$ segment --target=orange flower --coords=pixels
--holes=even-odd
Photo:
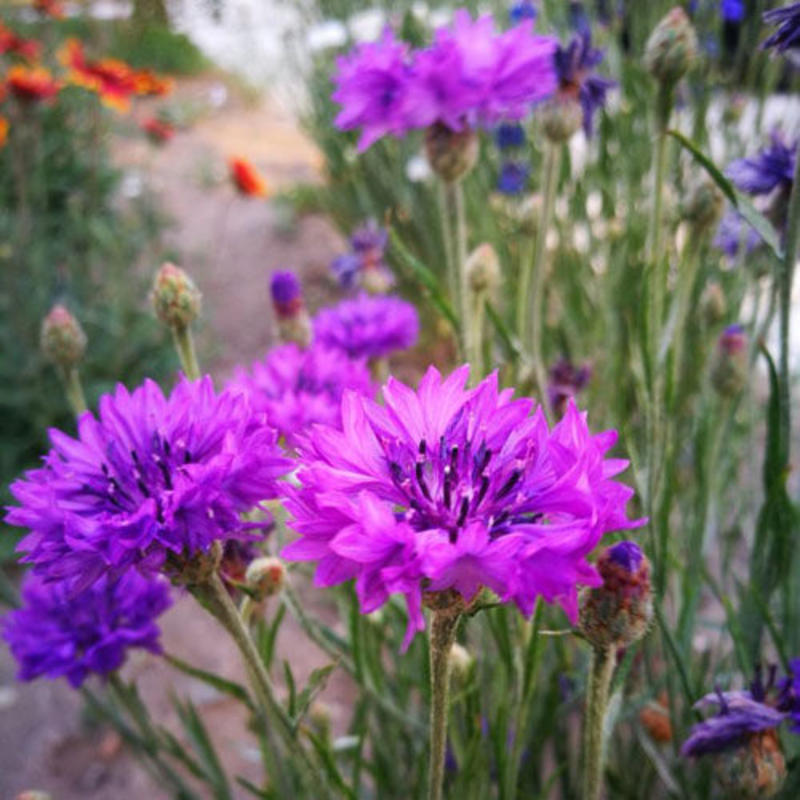
[[[69,71],[68,76],[70,83],[83,87],[98,94],[104,104],[121,112],[127,112],[130,107],[130,97],[136,92],[135,73],[130,66],[116,59],[107,59],[91,62],[86,60],[82,43],[72,37],[66,41],[59,53],[59,59]]]
[[[163,96],[170,93],[173,89],[174,83],[171,79],[162,77],[148,69],[136,71],[133,75],[136,95],[145,96]]]
[[[141,125],[142,130],[146,133],[151,142],[155,144],[164,144],[171,140],[175,133],[175,129],[172,125],[157,118],[153,117],[144,121]]]
[[[53,78],[49,70],[42,67],[26,67],[19,65],[9,69],[6,78],[6,85],[9,91],[20,101],[29,102],[50,100],[61,90],[62,83]]]
[[[4,116],[0,116],[0,148],[4,147],[6,143],[8,135],[9,126],[9,122]]]
[[[55,19],[62,19],[65,15],[64,9],[61,3],[56,0],[33,0],[33,7],[39,14]]]
[[[267,185],[263,178],[259,175],[254,166],[244,159],[240,158],[231,158],[229,162],[230,176],[235,186],[240,193],[246,196],[264,197],[267,193]]]
[[[667,701],[666,693],[662,693],[657,700],[653,700],[641,709],[639,716],[641,724],[648,732],[653,740],[660,743],[670,742],[672,738],[672,729],[668,710],[666,705]]]
[[[6,53],[10,53],[30,61],[35,61],[39,56],[41,49],[41,44],[35,40],[22,38],[0,21],[0,54]]]

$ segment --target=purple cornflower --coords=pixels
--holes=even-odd
[[[575,31],[581,34],[590,33],[591,27],[589,18],[583,3],[576,0],[571,0],[569,7],[569,15],[570,27]]]
[[[608,90],[616,86],[616,82],[596,75],[592,71],[603,59],[603,51],[592,47],[591,40],[591,32],[588,28],[580,30],[565,47],[558,46],[554,56],[554,60],[559,86],[556,96],[579,99],[583,112],[583,125],[586,135],[591,136],[593,129],[593,119],[596,111],[604,106]]]
[[[336,89],[332,97],[343,107],[335,122],[343,130],[360,128],[362,132],[357,148],[362,151],[384,135],[402,136],[411,129],[442,125],[452,131],[523,118],[535,103],[551,94],[556,85],[551,58],[556,45],[553,38],[533,35],[531,20],[525,20],[504,33],[496,32],[490,15],[473,20],[465,9],[455,12],[452,26],[438,29],[430,46],[410,54],[388,29],[379,43],[361,45],[349,55],[339,59],[335,76]]]
[[[383,389],[383,405],[347,392],[342,403],[343,430],[316,426],[302,446],[298,487],[287,487],[287,507],[300,538],[286,547],[282,555],[293,560],[318,562],[315,581],[318,586],[331,586],[353,578],[363,614],[380,607],[394,591],[404,594],[409,608],[409,622],[404,647],[424,625],[421,607],[423,592],[455,591],[468,603],[484,585],[505,601],[514,601],[524,614],[531,615],[537,597],[560,603],[573,621],[577,614],[577,584],[597,585],[601,579],[586,558],[606,532],[643,524],[626,518],[625,506],[633,491],[610,478],[625,469],[628,461],[604,458],[617,439],[614,431],[591,435],[584,415],[571,404],[564,419],[550,431],[540,408],[532,416],[533,400],[512,398],[513,389],[500,391],[495,373],[470,390],[465,388],[470,367],[464,365],[445,379],[431,366],[415,391],[391,377]]]
[[[588,383],[591,378],[592,371],[591,366],[587,364],[577,368],[568,358],[560,358],[550,369],[547,390],[550,407],[560,416],[565,412],[569,399],[577,395]]]
[[[353,232],[350,238],[351,251],[336,258],[331,264],[331,268],[343,288],[352,288],[358,284],[374,287],[384,291],[394,284],[394,276],[384,261],[384,255],[388,240],[388,233],[386,229],[377,225],[374,220],[369,220]]]
[[[509,18],[512,24],[516,25],[525,20],[535,21],[538,15],[537,7],[532,0],[522,0],[514,3],[509,10]]]
[[[745,6],[743,0],[720,0],[720,13],[723,21],[733,23],[739,23],[744,20],[746,13]]]
[[[500,173],[497,184],[497,190],[501,193],[507,195],[518,195],[525,191],[530,171],[529,167],[524,163],[508,161],[502,164]]]
[[[105,572],[118,573],[133,565],[145,570],[179,567],[183,560],[210,548],[214,541],[249,537],[255,525],[241,521],[239,514],[278,494],[279,478],[292,466],[277,447],[275,431],[253,412],[244,394],[228,391],[216,393],[209,376],[195,382],[183,378],[167,398],[150,379],[131,393],[123,385],[99,400],[99,416],[86,412],[79,418],[77,439],[55,429],[49,431],[52,448],[40,468],[30,471],[9,488],[20,505],[9,508],[6,522],[31,530],[18,547],[35,571],[50,579],[77,579],[77,588],[88,586]]]
[[[743,247],[748,255],[760,246],[762,241],[759,233],[741,217],[738,212],[731,210],[724,215],[720,221],[712,244],[731,259],[735,259]]]
[[[767,195],[777,188],[788,190],[792,185],[797,154],[797,142],[789,146],[778,131],[771,133],[771,144],[752,157],[735,160],[728,165],[725,173],[739,189],[752,195]]]
[[[683,756],[696,757],[712,753],[717,753],[744,744],[750,735],[777,728],[786,719],[786,714],[754,698],[749,691],[723,692],[719,690],[704,697],[695,704],[695,708],[715,707],[718,713],[693,726],[689,737],[680,748]]]
[[[800,1],[780,8],[771,10],[763,14],[763,20],[769,25],[778,25],[777,30],[760,45],[762,49],[774,48],[781,53],[785,53],[800,46]]]
[[[789,713],[792,721],[791,730],[795,733],[800,734],[800,659],[794,659],[789,662],[789,674],[779,683],[779,697],[778,706],[779,710]]]
[[[45,582],[41,577],[30,574],[26,577],[22,590],[23,607],[8,613],[3,620],[3,635],[19,665],[18,679],[28,681],[43,676],[53,679],[64,677],[77,689],[91,673],[107,676],[122,666],[128,649],[137,648],[160,654],[159,629],[154,620],[170,605],[168,583],[160,579],[147,579],[132,570],[116,579],[104,576],[79,594],[63,581]]]
[[[502,151],[521,148],[525,145],[526,139],[525,131],[521,124],[517,123],[501,123],[494,131],[495,142],[498,149]]]
[[[321,309],[314,320],[314,336],[316,341],[329,347],[339,349],[353,358],[383,358],[394,351],[409,348],[416,342],[419,332],[419,321],[417,311],[413,305],[399,298],[390,296],[371,296],[363,292],[353,298],[344,300],[335,306]]]
[[[365,150],[376,141],[387,134],[402,136],[408,128],[403,113],[410,72],[408,48],[405,44],[396,40],[392,31],[388,27],[379,41],[359,44],[350,54],[338,58],[334,80],[337,86],[331,98],[343,106],[334,123],[342,130],[361,128],[361,135],[358,144],[359,151]]]
[[[374,389],[364,360],[353,360],[340,350],[315,342],[309,349],[302,349],[292,342],[271,349],[264,360],[253,363],[249,371],[240,368],[230,385],[235,386],[247,394],[254,409],[264,413],[272,425],[293,445],[297,443],[299,437],[315,422],[339,427],[341,398],[345,389],[368,396],[374,396]]]
[[[296,275],[290,271],[278,271],[273,273],[270,282],[270,293],[276,314],[280,317],[293,317],[303,308],[303,301],[301,285]]]

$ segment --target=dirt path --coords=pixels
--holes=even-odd
[[[327,264],[344,243],[322,218],[306,217],[291,231],[279,233],[278,214],[271,202],[238,197],[227,181],[226,158],[240,154],[257,164],[274,190],[315,173],[319,157],[286,112],[266,101],[253,106],[233,96],[216,78],[185,81],[169,102],[183,107],[213,109],[163,148],[155,149],[140,138],[121,138],[116,145],[116,161],[127,170],[129,187],[141,183],[150,189],[172,221],[167,240],[182,265],[191,272],[205,296],[205,312],[198,346],[204,365],[223,378],[235,364],[261,357],[273,338],[266,283],[272,269],[292,267],[303,276],[310,306],[317,307],[331,291]],[[43,680],[28,685],[14,682],[15,667],[6,648],[0,644],[0,798],[13,798],[24,789],[46,790],[57,800],[132,800],[167,797],[108,730],[90,728],[82,718],[80,697],[63,683]],[[138,676],[142,690],[158,720],[177,732],[176,720],[167,700],[171,691],[196,701],[229,770],[257,782],[261,779],[258,752],[236,705],[202,684],[179,674],[154,656],[136,654],[125,668]],[[189,597],[180,597],[162,620],[164,649],[194,664],[243,681],[238,659],[213,621],[201,614]],[[304,684],[311,670],[328,662],[290,622],[284,623],[278,643],[278,659],[290,657],[299,686]],[[343,675],[334,673],[323,696],[335,720],[345,720],[349,687]]]

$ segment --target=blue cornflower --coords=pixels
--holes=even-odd
[[[604,105],[608,90],[616,85],[616,82],[596,75],[592,71],[603,59],[603,51],[592,47],[590,30],[586,29],[575,35],[566,47],[559,46],[554,56],[554,60],[559,86],[556,95],[567,96],[578,96],[583,112],[583,126],[587,137],[592,134],[594,113]]]
[[[800,1],[792,4],[764,13],[763,18],[768,25],[777,25],[778,29],[762,43],[761,48],[766,49],[774,47],[778,52],[783,53],[800,45]]]
[[[742,22],[746,14],[746,10],[743,0],[720,0],[720,14],[724,22],[738,23]]]
[[[569,15],[570,27],[575,31],[582,34],[590,32],[591,24],[583,3],[574,1],[569,5]]]
[[[500,150],[505,150],[517,148],[521,148],[525,143],[526,137],[524,129],[522,125],[518,123],[501,123],[494,132],[495,143]]]
[[[529,175],[529,169],[527,165],[519,162],[508,161],[503,163],[497,184],[497,189],[500,193],[508,195],[516,195],[520,194],[525,190]]]
[[[731,259],[735,259],[742,247],[745,249],[745,253],[749,254],[761,245],[761,238],[757,231],[744,220],[738,212],[731,210],[724,215],[720,222],[712,244],[719,249]]]
[[[739,189],[753,195],[763,195],[768,194],[778,187],[789,189],[793,181],[797,148],[797,142],[789,146],[778,131],[771,134],[771,144],[752,157],[735,160],[729,164],[726,170],[727,175]]]
[[[536,20],[538,13],[536,6],[531,0],[521,0],[512,5],[509,11],[509,18],[512,24],[516,25],[525,20]]]

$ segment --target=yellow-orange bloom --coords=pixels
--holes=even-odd
[[[41,44],[35,40],[22,38],[0,21],[0,54],[9,53],[26,59],[30,61],[35,61],[39,56],[41,49]]]
[[[137,95],[148,96],[163,96],[170,93],[174,87],[174,83],[171,79],[162,77],[148,69],[134,71],[134,79],[135,91]]]
[[[82,43],[76,39],[72,38],[67,40],[59,52],[59,58],[68,70],[68,79],[72,84],[80,86],[96,93],[104,104],[122,113],[130,109],[130,97],[136,92],[135,71],[128,65],[116,59],[107,59],[91,62],[86,59]]]
[[[8,120],[4,116],[0,116],[0,148],[4,147],[7,141],[8,136],[9,124]]]
[[[249,196],[263,197],[267,195],[267,186],[265,181],[258,173],[253,165],[249,162],[242,158],[234,157],[229,162],[230,176],[236,188],[242,195]]]
[[[48,70],[42,67],[27,67],[20,65],[10,68],[6,76],[6,86],[10,93],[19,100],[25,102],[44,101],[52,99],[62,88],[62,83],[54,78]]]

